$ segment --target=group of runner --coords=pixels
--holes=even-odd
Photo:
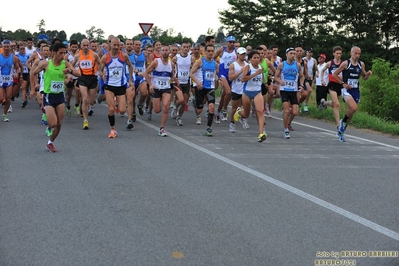
[[[108,108],[108,118],[110,126],[109,138],[115,138],[117,134],[115,126],[115,112],[127,117],[126,128],[131,130],[136,119],[136,109],[141,117],[145,112],[148,120],[152,120],[152,111],[162,114],[158,136],[168,136],[165,127],[170,113],[178,126],[184,125],[182,118],[187,108],[191,93],[197,117],[195,123],[202,125],[201,113],[207,104],[205,136],[213,136],[212,123],[229,120],[228,130],[233,134],[236,130],[235,123],[239,121],[245,129],[249,128],[247,119],[252,114],[258,122],[258,143],[267,139],[264,116],[269,117],[273,99],[281,98],[283,109],[284,138],[290,139],[291,123],[299,111],[307,112],[309,96],[316,87],[316,100],[320,110],[328,106],[333,108],[339,141],[345,141],[344,133],[348,124],[356,111],[360,97],[359,86],[359,77],[366,79],[373,73],[365,70],[364,63],[359,60],[360,47],[351,48],[351,57],[346,61],[341,60],[342,48],[338,46],[333,48],[333,59],[326,62],[326,54],[319,54],[317,61],[313,56],[313,48],[307,48],[305,52],[301,46],[287,48],[285,61],[277,55],[278,47],[274,45],[268,49],[265,45],[260,45],[253,50],[251,46],[241,47],[234,36],[227,36],[226,45],[216,49],[214,36],[207,36],[203,44],[196,43],[192,45],[186,42],[181,44],[165,45],[158,41],[143,48],[139,40],[128,40],[124,43],[111,34],[105,43],[101,44],[85,39],[80,42],[73,40],[66,44],[55,38],[50,44],[44,40],[38,42],[37,48],[33,47],[31,38],[18,44],[9,40],[3,40],[0,55],[0,100],[4,106],[3,121],[8,122],[7,112],[12,112],[11,101],[21,91],[23,109],[28,103],[28,90],[30,86],[30,98],[35,97],[42,113],[41,122],[47,125],[46,133],[50,137],[46,145],[50,152],[57,152],[53,143],[60,131],[64,114],[71,116],[71,96],[75,90],[75,104],[73,109],[76,114],[83,117],[83,130],[89,129],[88,116],[93,114],[92,105],[96,102],[106,101]],[[344,119],[339,118],[339,96],[349,105]],[[215,107],[215,91],[218,87],[222,88],[218,108]],[[139,94],[137,107],[135,101]],[[331,100],[327,100],[328,93]],[[228,113],[229,102],[231,107]]]

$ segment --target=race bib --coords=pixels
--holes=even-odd
[[[348,79],[346,83],[352,87],[353,88],[358,88],[359,86],[358,87],[359,83],[359,80],[357,79]]]
[[[93,67],[93,63],[92,60],[81,60],[80,63],[80,68],[85,69],[91,69]]]
[[[50,91],[53,93],[60,93],[64,91],[64,82],[62,81],[52,81],[51,84]]]
[[[0,82],[4,83],[8,83],[12,81],[12,77],[9,75],[1,75],[0,78]]]
[[[296,87],[297,82],[295,81],[285,81],[284,89],[286,90],[290,90],[293,91],[297,88]]]
[[[157,78],[156,84],[156,88],[159,89],[166,89],[170,88],[170,83],[168,78],[168,80],[158,79]]]
[[[28,73],[28,67],[27,66],[23,66],[23,73],[26,74]]]
[[[179,71],[178,73],[178,77],[180,81],[181,82],[185,83],[186,82],[189,80],[189,72],[187,71]]]
[[[110,78],[115,79],[120,79],[122,78],[123,70],[122,72],[122,67],[114,67],[109,69]]]
[[[214,81],[215,77],[215,72],[211,71],[205,71],[205,80],[210,81]]]

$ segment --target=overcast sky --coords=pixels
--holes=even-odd
[[[105,31],[104,38],[111,34],[125,36],[130,38],[142,32],[139,23],[152,23],[163,30],[173,28],[176,35],[181,32],[183,36],[191,37],[195,42],[200,34],[206,34],[208,27],[216,31],[221,25],[218,19],[218,10],[225,9],[228,7],[227,0],[209,0],[195,1],[181,0],[163,1],[159,0],[141,1],[137,0],[123,1],[63,1],[45,0],[33,1],[21,0],[16,3],[4,0],[0,0],[0,5],[3,10],[0,17],[0,25],[3,31],[14,31],[18,29],[25,29],[32,33],[38,31],[37,25],[42,18],[46,22],[45,30],[64,30],[69,38],[71,34],[79,32],[83,34],[93,26],[100,28]],[[5,6],[9,6],[9,12],[3,12]],[[61,3],[65,3],[65,8],[60,7]]]

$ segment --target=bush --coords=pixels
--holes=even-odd
[[[383,119],[393,121],[399,121],[399,64],[392,68],[390,63],[382,59],[374,59],[372,69],[373,75],[366,81],[361,81],[361,103],[359,106],[360,110]]]

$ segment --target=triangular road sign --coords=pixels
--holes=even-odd
[[[147,36],[149,31],[150,31],[153,25],[153,23],[139,23],[140,26],[145,36]]]

